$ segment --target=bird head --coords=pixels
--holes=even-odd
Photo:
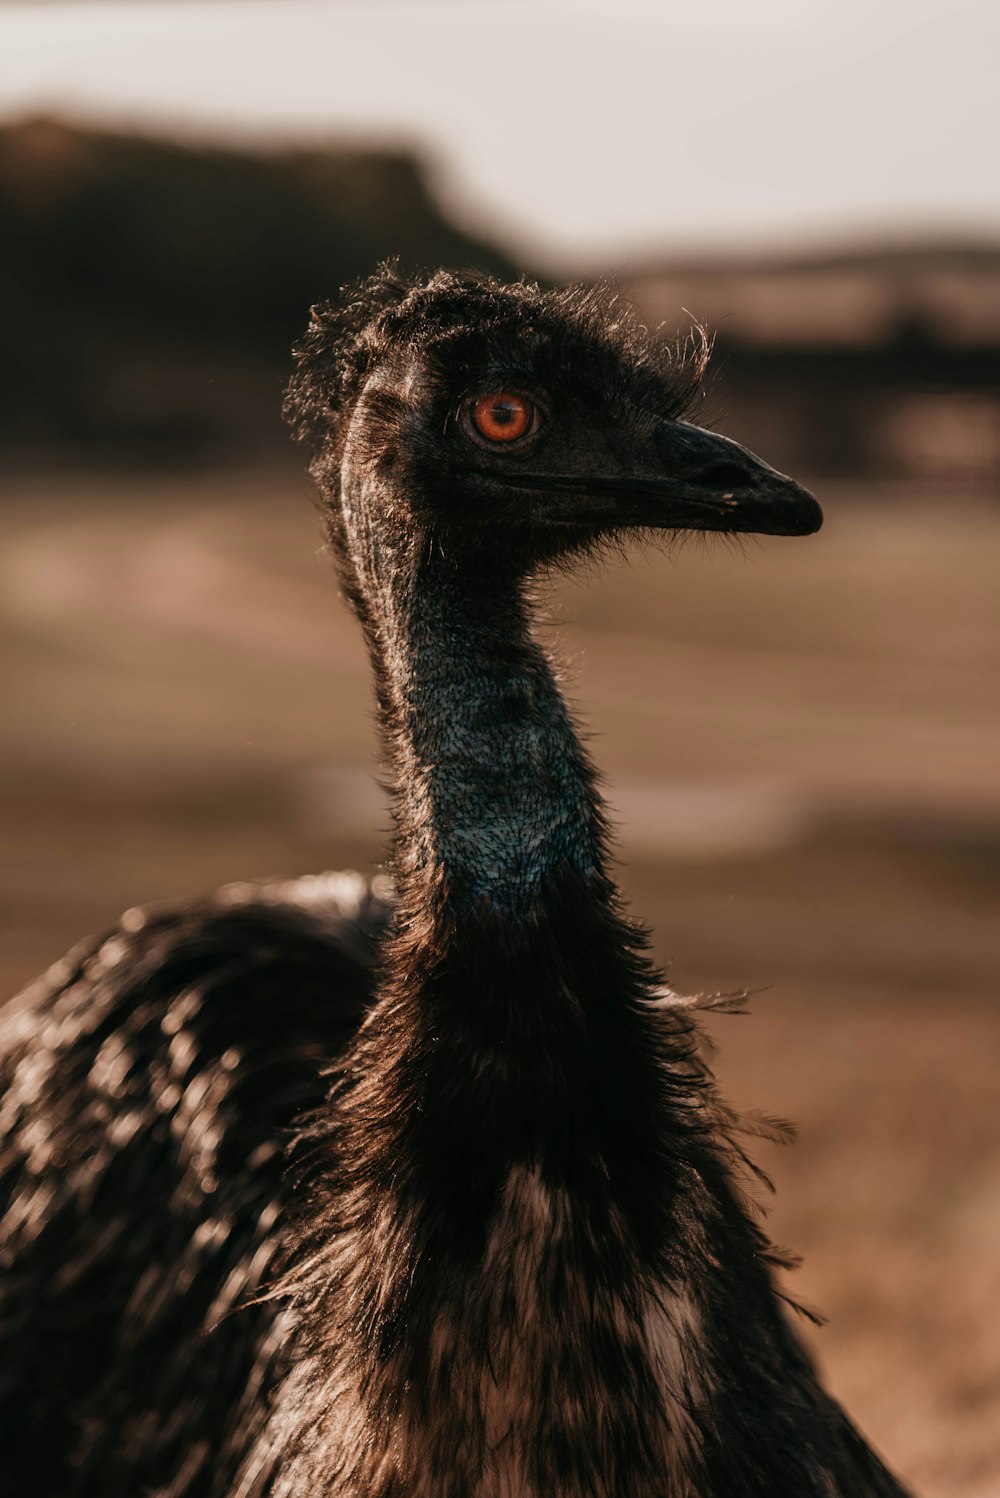
[[[805,490],[736,443],[687,420],[708,356],[704,338],[679,350],[648,334],[623,300],[604,289],[545,290],[528,283],[505,285],[480,275],[440,272],[425,281],[407,282],[387,267],[347,296],[343,304],[318,306],[297,354],[285,410],[296,432],[314,445],[313,471],[329,506],[336,534],[345,512],[362,503],[377,534],[428,534],[457,556],[471,546],[481,555],[549,561],[621,533],[660,531],[806,535],[820,528],[821,508]]]

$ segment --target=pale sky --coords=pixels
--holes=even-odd
[[[496,233],[525,256],[626,270],[631,257],[703,247],[780,246],[860,234],[1000,232],[1000,4],[995,0],[505,0],[110,0],[94,3],[0,3],[0,113],[45,109],[149,126],[260,139],[325,139],[345,134],[423,145],[435,165],[435,184],[466,224]]]

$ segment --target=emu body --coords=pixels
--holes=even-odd
[[[12,1433],[14,1492],[224,1498],[866,1498],[902,1491],[819,1384],[772,1281],[773,1256],[743,1197],[733,1118],[716,1095],[689,1011],[670,1002],[609,877],[602,801],[549,662],[532,635],[532,579],[634,529],[814,530],[820,517],[812,498],[740,448],[682,421],[694,381],[606,299],[443,274],[413,286],[383,272],[342,311],[319,310],[300,349],[288,413],[308,441],[344,586],[368,640],[394,801],[391,902],[346,876],[229,892],[185,913],[127,920],[111,939],[70,959],[5,1024],[0,1410]],[[495,397],[494,441],[475,425],[480,404]],[[526,420],[509,445],[502,428],[512,412]]]

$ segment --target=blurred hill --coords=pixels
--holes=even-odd
[[[292,346],[310,305],[394,254],[407,266],[474,265],[509,277],[518,270],[500,250],[453,227],[436,205],[419,158],[402,152],[338,147],[257,152],[114,133],[38,117],[0,128],[0,457],[8,463],[186,465],[292,453],[278,413]],[[941,244],[857,248],[808,257],[738,255],[649,265],[634,272],[625,287],[649,323],[671,333],[697,317],[716,335],[716,351],[704,419],[767,454],[777,466],[807,475],[953,483],[994,493],[1000,490],[1000,244]]]
[[[406,266],[473,265],[507,275],[515,269],[496,249],[462,234],[444,219],[429,193],[422,166],[412,155],[361,149],[298,150],[261,154],[104,132],[38,118],[0,128],[0,439],[6,449],[68,451],[100,458],[170,461],[220,455],[236,444],[288,443],[277,414],[292,343],[303,327],[309,305],[393,254]]]

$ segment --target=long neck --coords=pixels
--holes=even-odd
[[[599,809],[589,769],[547,659],[531,636],[522,590],[517,580],[494,565],[457,566],[434,548],[408,556],[404,575],[395,577],[394,596],[378,621],[384,682],[382,711],[398,795],[397,869],[405,877],[437,876],[457,917],[479,902],[515,917],[526,917],[555,877],[570,870],[588,879],[600,869]]]
[[[396,791],[397,930],[384,955],[379,997],[357,1069],[359,1094],[383,1109],[394,1138],[396,1210],[426,1211],[443,1237],[432,1253],[481,1252],[496,1203],[513,1169],[537,1170],[576,1189],[586,1180],[603,1203],[610,1197],[650,1248],[662,1238],[662,1197],[651,1207],[653,1187],[676,1174],[665,1119],[676,1093],[679,1135],[689,1131],[687,1037],[677,1036],[678,1069],[672,1079],[663,1072],[665,1049],[648,1002],[658,978],[643,951],[643,936],[623,917],[604,864],[602,812],[593,777],[547,658],[533,638],[520,580],[494,558],[457,560],[447,546],[421,544],[380,550],[366,589],[363,614],[379,683],[379,712]],[[370,1132],[356,1136],[362,1165],[371,1148]]]

